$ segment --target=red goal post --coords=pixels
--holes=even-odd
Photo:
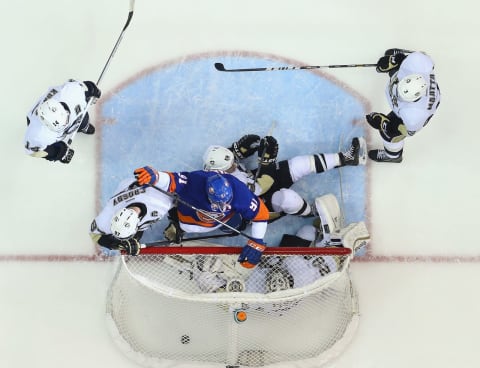
[[[112,336],[123,352],[136,362],[148,367],[292,367],[317,367],[330,360],[344,349],[354,333],[358,319],[358,307],[357,296],[349,275],[349,265],[352,255],[350,248],[337,247],[325,248],[270,247],[266,250],[259,265],[253,269],[245,269],[238,264],[237,259],[242,247],[205,246],[181,247],[156,247],[144,248],[139,256],[119,256],[117,269],[109,290],[107,300],[107,321]]]

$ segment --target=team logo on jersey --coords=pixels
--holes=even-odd
[[[198,218],[201,222],[208,223],[213,223],[217,222],[214,220],[221,220],[225,217],[223,213],[215,212],[199,211],[195,211]]]

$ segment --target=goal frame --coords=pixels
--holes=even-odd
[[[159,293],[171,299],[179,298],[184,303],[192,303],[192,312],[198,309],[195,303],[206,304],[219,303],[223,305],[248,305],[257,302],[255,293],[249,292],[233,292],[197,294],[188,295],[183,291],[178,292],[171,290],[168,285],[158,287],[148,281],[136,277],[134,272],[129,268],[129,264],[141,261],[143,257],[146,263],[156,264],[148,258],[154,260],[156,256],[183,255],[189,256],[206,255],[226,255],[233,257],[241,252],[242,247],[213,246],[209,244],[202,246],[192,244],[191,246],[153,247],[143,248],[140,256],[133,256],[123,255],[117,258],[116,271],[108,293],[106,313],[108,329],[113,339],[122,352],[132,360],[146,367],[159,368],[235,368],[256,366],[266,368],[289,368],[293,366],[300,368],[316,368],[329,363],[345,349],[353,337],[358,326],[359,318],[358,297],[349,275],[349,263],[353,256],[351,249],[342,247],[315,248],[311,247],[271,247],[266,249],[262,256],[331,256],[340,257],[344,260],[339,270],[335,271],[310,285],[303,287],[280,291],[269,294],[264,294],[261,302],[266,304],[270,302],[276,304],[291,301],[299,297],[303,293],[309,296],[320,290],[325,290],[336,284],[339,278],[345,279],[343,287],[349,290],[350,308],[350,319],[346,326],[341,327],[342,331],[337,340],[316,356],[309,356],[304,359],[288,360],[258,365],[253,365],[238,363],[238,354],[232,359],[221,363],[217,362],[182,360],[146,355],[132,346],[122,331],[122,327],[117,320],[118,315],[115,311],[115,304],[112,300],[116,283],[120,280],[120,284],[126,278],[132,281],[126,287],[142,287],[146,292]],[[233,323],[229,330],[234,331],[242,327]],[[309,318],[304,315],[298,318]],[[136,302],[134,297],[131,302]]]

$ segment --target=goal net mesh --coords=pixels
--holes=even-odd
[[[241,248],[231,247],[167,247],[150,250],[151,254],[119,257],[118,266],[107,296],[107,321],[114,340],[129,357],[142,365],[152,367],[291,367],[294,362],[296,367],[317,367],[337,355],[353,335],[358,317],[357,297],[349,276],[348,268],[351,256],[348,248],[270,248],[265,253],[260,264],[251,270],[242,267],[236,262]]]

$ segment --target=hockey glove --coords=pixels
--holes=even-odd
[[[258,150],[258,159],[260,164],[265,165],[276,162],[277,157],[278,153],[278,149],[279,149],[277,140],[271,136],[265,136],[260,142]]]
[[[47,154],[44,158],[49,161],[60,161],[63,163],[68,164],[71,160],[75,151],[71,150],[66,143],[62,141],[59,141],[47,146],[44,150]]]
[[[164,235],[166,239],[177,244],[181,244],[183,235],[184,232],[180,229],[178,225],[173,222],[170,222],[163,232]]]
[[[100,90],[94,82],[90,81],[84,81],[83,84],[87,87],[87,91],[85,92],[85,96],[87,100],[92,97],[94,98],[94,102],[97,100],[95,99],[99,99],[101,95],[101,91]]]
[[[61,163],[68,164],[70,163],[72,159],[74,154],[74,150],[70,148],[67,148],[67,150],[63,157],[60,160]]]
[[[158,171],[155,169],[149,166],[144,166],[146,167],[139,168],[135,170],[134,169],[134,174],[137,181],[139,185],[154,185],[158,182],[159,176]]]
[[[385,51],[384,55],[394,55],[394,56],[398,54],[408,54],[414,52],[414,51],[404,49],[396,48],[390,48]]]
[[[260,136],[252,134],[248,134],[243,136],[237,141],[233,143],[231,149],[237,157],[237,158],[242,159],[250,156],[255,153],[258,149],[260,142]]]
[[[396,71],[399,67],[401,63],[406,57],[403,53],[398,53],[394,55],[387,55],[383,56],[378,60],[377,64],[376,71],[380,73],[388,73]]]
[[[238,261],[243,267],[248,268],[253,268],[260,262],[261,256],[263,252],[266,248],[266,244],[260,239],[250,239],[247,243],[243,248],[241,253],[238,259]]]
[[[381,113],[373,112],[365,116],[367,123],[373,128],[379,131],[383,123],[384,124],[389,123],[389,119],[387,115]]]
[[[141,246],[138,240],[134,238],[133,238],[121,242],[118,247],[119,249],[123,251],[129,255],[136,256],[140,253],[140,250]]]

